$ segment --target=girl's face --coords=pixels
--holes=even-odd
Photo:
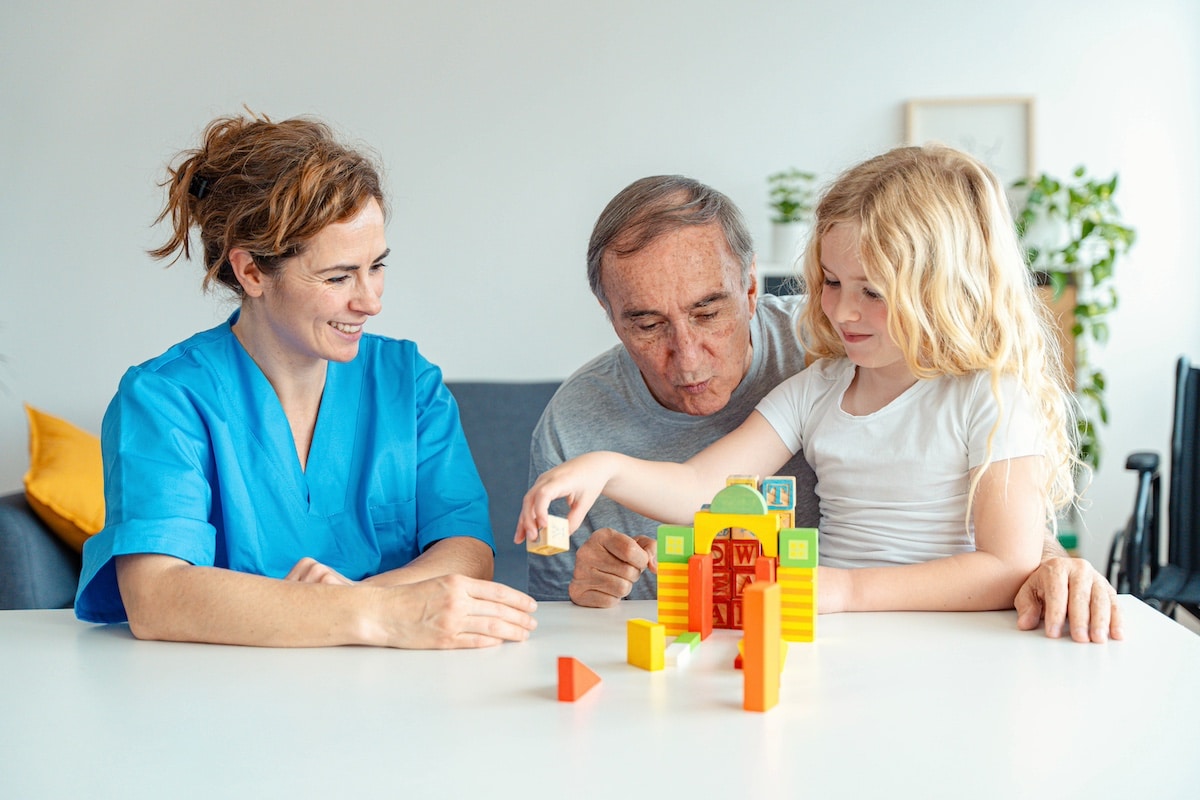
[[[822,310],[842,340],[848,358],[859,367],[876,369],[901,364],[907,370],[902,354],[887,331],[887,307],[882,297],[868,280],[858,255],[858,227],[851,223],[838,223],[829,229],[820,240],[821,265],[824,277],[821,299]]]

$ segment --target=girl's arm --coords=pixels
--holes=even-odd
[[[911,565],[843,570],[823,567],[820,573],[818,607],[821,612],[887,610],[988,610],[1012,608],[1018,589],[1040,562],[1046,526],[1044,496],[1041,482],[1040,455],[993,462],[984,474],[977,488],[972,509],[975,529],[976,551]]]
[[[535,537],[539,528],[545,526],[550,502],[565,497],[569,505],[568,528],[574,532],[601,493],[639,514],[662,522],[684,524],[725,485],[728,476],[734,474],[771,475],[793,455],[763,416],[755,410],[742,425],[682,464],[647,461],[605,451],[589,453],[563,463],[539,476],[524,498],[515,536],[516,543]]]

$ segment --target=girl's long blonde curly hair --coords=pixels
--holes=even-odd
[[[814,229],[801,266],[809,297],[799,323],[801,337],[814,357],[838,358],[847,355],[841,339],[822,309],[821,239],[837,224],[851,224],[858,229],[858,254],[868,279],[886,301],[888,332],[918,380],[987,371],[1003,418],[1006,412],[1000,393],[1000,378],[1012,374],[1041,411],[1047,523],[1053,525],[1059,511],[1076,501],[1075,473],[1082,468],[1074,439],[1074,398],[1067,386],[1061,355],[1045,305],[1036,296],[1031,272],[1027,269],[1003,188],[992,171],[972,156],[947,146],[900,147],[848,169],[826,190],[815,211]],[[988,458],[972,479],[968,495],[971,499],[989,461],[999,419],[988,438]]]

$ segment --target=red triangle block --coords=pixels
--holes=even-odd
[[[558,657],[558,701],[573,702],[582,696],[600,682],[600,677],[584,664],[572,657]]]

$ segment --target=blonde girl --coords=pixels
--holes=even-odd
[[[601,492],[641,514],[670,523],[689,524],[694,513],[722,487],[728,474],[771,475],[801,448],[816,474],[821,513],[820,611],[907,609],[981,610],[1011,607],[1018,588],[1039,562],[1044,540],[1058,510],[1074,500],[1071,408],[1058,353],[1026,269],[1002,187],[992,172],[971,156],[946,147],[901,147],[853,167],[836,180],[817,206],[814,233],[802,263],[808,298],[799,331],[818,361],[771,391],[742,426],[683,464],[647,462],[608,452],[589,453],[544,473],[525,496],[516,538],[536,535],[554,498],[567,497],[572,531]]]

